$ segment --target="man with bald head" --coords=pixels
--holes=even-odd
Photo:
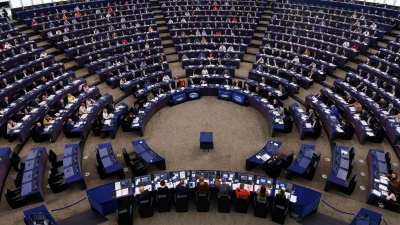
[[[134,195],[136,199],[137,202],[146,201],[144,200],[149,200],[149,201],[151,200],[151,196],[149,191],[144,189],[144,186],[140,186],[139,189],[139,194],[135,193]]]

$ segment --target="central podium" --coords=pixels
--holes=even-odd
[[[213,149],[213,132],[200,132],[200,149],[203,149],[205,153],[206,149],[208,151],[211,149]]]

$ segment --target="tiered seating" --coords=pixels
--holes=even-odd
[[[167,23],[171,35],[183,67],[186,71],[186,76],[195,76],[200,74],[204,75],[221,76],[229,78],[234,76],[235,69],[239,68],[240,62],[254,33],[256,27],[260,16],[266,6],[265,2],[247,1],[230,1],[226,2],[218,1],[198,1],[196,5],[183,2],[178,2],[160,1],[161,7]]]

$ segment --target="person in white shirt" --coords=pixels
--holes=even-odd
[[[63,37],[63,41],[68,41],[69,39],[65,34]]]
[[[366,36],[369,36],[370,34],[368,30],[366,30],[362,33]]]
[[[62,31],[61,30],[57,30],[56,33],[57,35],[62,34]]]
[[[219,48],[219,51],[226,51],[226,47],[223,45],[222,44]]]
[[[120,21],[122,22],[126,22],[126,19],[123,17],[122,16]]]
[[[110,18],[111,16],[110,12],[109,14],[108,12],[106,15],[106,18]]]
[[[89,96],[86,101],[86,107],[88,107],[95,104],[95,101]]]
[[[292,63],[296,63],[294,64],[300,63],[300,61],[298,57],[299,56],[295,56],[295,57],[292,61]]]
[[[181,23],[186,23],[186,19],[184,18],[182,18],[181,21]]]
[[[370,26],[371,28],[375,30],[377,27],[378,26],[374,23],[373,22]]]
[[[40,55],[40,58],[44,58],[47,57],[47,53],[44,51],[42,51]]]
[[[170,82],[171,79],[166,73],[163,77],[163,81],[166,82]]]
[[[207,69],[205,68],[204,67],[201,73],[203,75],[208,75],[209,74]]]
[[[108,114],[107,109],[103,109],[103,114],[102,112],[103,119],[106,119],[104,120],[109,119],[113,117],[112,114]]]
[[[4,48],[7,49],[12,47],[12,45],[8,42],[7,41],[4,45]]]
[[[172,24],[173,22],[173,20],[171,19],[169,19],[168,24]]]
[[[100,14],[101,13],[100,9],[97,9],[96,12],[96,14]]]
[[[350,43],[347,41],[345,41],[342,45],[342,46],[347,48],[350,47]]]
[[[233,46],[230,46],[227,50],[227,51],[231,52],[235,51],[234,50]]]
[[[256,63],[262,63],[260,64],[264,63],[264,61],[263,57],[260,57],[257,61]]]

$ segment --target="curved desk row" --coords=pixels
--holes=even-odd
[[[307,216],[318,208],[321,193],[295,184],[258,175],[238,172],[224,171],[196,170],[188,170],[184,171],[163,172],[141,176],[142,177],[133,177],[125,180],[107,184],[87,190],[88,199],[93,210],[105,216],[114,213],[118,207],[117,199],[128,195],[133,192],[138,192],[139,187],[141,186],[150,191],[156,191],[159,184],[160,180],[165,180],[172,192],[181,179],[194,188],[200,174],[205,177],[205,181],[209,183],[210,190],[217,193],[217,187],[215,183],[217,179],[225,178],[234,191],[241,182],[245,183],[251,192],[255,192],[261,185],[268,186],[270,197],[275,198],[277,188],[284,188],[290,197],[292,203],[291,214],[301,218]],[[122,196],[116,193],[121,189],[125,191],[126,195]]]
[[[275,119],[280,119],[279,115],[275,115],[272,111],[274,108],[266,99],[253,93],[246,93],[239,89],[235,89],[231,87],[227,90],[224,86],[216,84],[206,84],[204,85],[196,85],[189,87],[177,89],[172,93],[168,92],[158,96],[156,101],[150,102],[146,108],[141,108],[137,117],[138,119],[132,124],[131,128],[135,130],[139,130],[140,135],[143,136],[145,131],[146,126],[149,121],[156,113],[169,104],[174,105],[188,101],[198,99],[202,96],[218,96],[219,99],[231,101],[238,104],[243,105],[248,101],[249,105],[255,108],[268,122],[271,132],[271,137],[275,136],[275,131],[284,129],[284,125],[275,122]]]
[[[151,149],[144,139],[140,139],[142,140],[138,140],[132,141],[132,145],[135,150],[144,161],[149,164],[154,164],[161,170],[166,170],[165,159],[159,155],[153,150]]]

